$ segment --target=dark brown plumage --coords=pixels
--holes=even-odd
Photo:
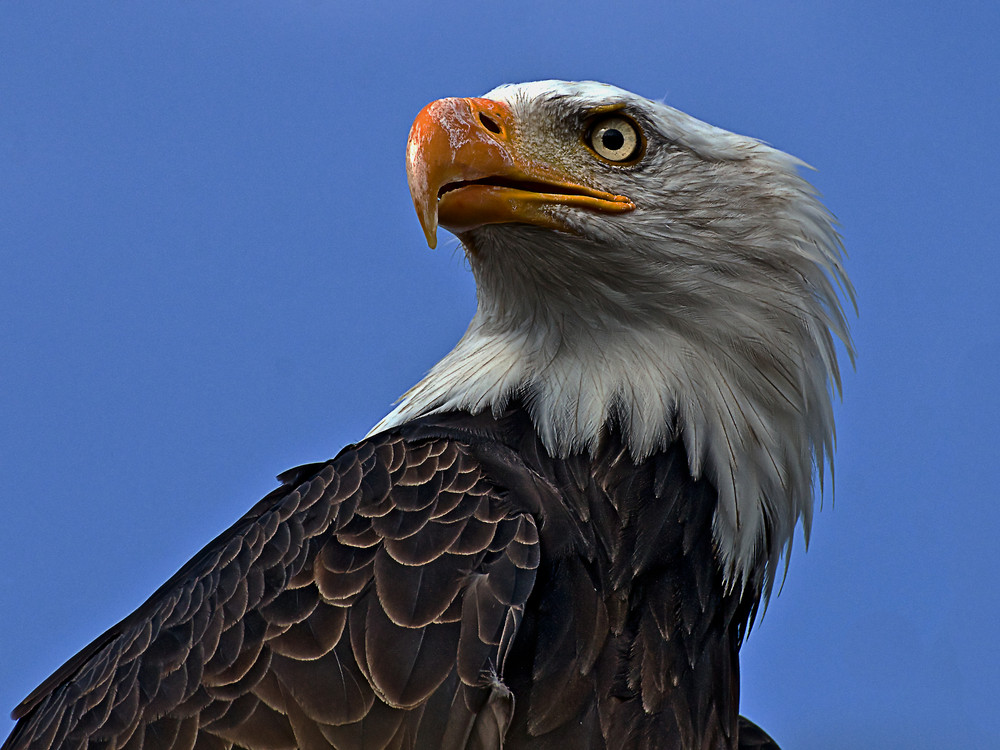
[[[347,448],[334,460],[285,472],[282,485],[200,553],[138,610],[67,663],[15,710],[21,720],[3,750],[100,747],[143,748],[495,748],[506,731],[508,748],[734,748],[738,746],[738,649],[758,603],[757,587],[727,594],[713,560],[711,525],[714,489],[706,482],[691,480],[680,444],[635,465],[614,431],[593,455],[553,460],[541,446],[523,409],[515,405],[499,418],[455,414],[423,419]],[[774,747],[756,740],[740,747]]]

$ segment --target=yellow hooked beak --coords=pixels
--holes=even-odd
[[[412,198],[429,246],[435,248],[438,224],[458,234],[487,224],[522,223],[565,231],[569,229],[550,208],[557,205],[578,207],[602,213],[621,213],[633,210],[636,206],[629,198],[593,189],[573,181],[570,176],[544,164],[519,156],[521,150],[513,148],[516,135],[514,115],[505,103],[481,98],[447,98],[432,102],[419,113],[411,129],[407,149],[407,175]]]

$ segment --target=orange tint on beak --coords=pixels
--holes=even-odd
[[[505,103],[479,98],[448,98],[432,102],[419,113],[411,129],[407,150],[407,175],[412,198],[429,246],[435,248],[437,224],[459,233],[487,224],[508,223],[526,223],[564,231],[568,228],[548,208],[554,205],[577,206],[604,213],[619,213],[633,210],[635,206],[628,198],[596,190],[576,183],[550,167],[520,158],[512,147],[516,132],[513,113]]]

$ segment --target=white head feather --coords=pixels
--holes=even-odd
[[[582,184],[632,198],[636,211],[612,216],[561,206],[552,208],[576,234],[514,224],[485,226],[471,232],[476,252],[468,254],[478,287],[478,309],[464,337],[373,431],[380,431],[429,413],[456,410],[499,412],[513,395],[524,397],[541,440],[553,455],[566,455],[593,447],[610,421],[619,423],[636,459],[682,439],[694,477],[708,476],[719,492],[714,531],[724,574],[734,586],[765,556],[769,588],[782,550],[788,550],[799,518],[807,535],[811,524],[814,476],[822,483],[825,462],[832,460],[835,437],[831,395],[841,387],[834,339],[854,353],[837,289],[854,302],[853,290],[842,266],[842,247],[831,217],[798,171],[804,163],[753,139],[721,130],[664,105],[605,84],[545,81],[498,87],[484,97],[508,103],[518,123],[517,143],[535,158],[559,165]],[[611,167],[588,154],[578,130],[593,109],[618,104],[644,129],[648,145],[642,161],[632,168]]]

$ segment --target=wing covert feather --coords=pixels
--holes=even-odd
[[[489,477],[487,469],[459,442],[445,437],[411,439],[389,432],[348,448],[330,462],[291,469],[278,478],[285,482],[191,560],[136,611],[66,663],[14,710],[20,721],[2,750],[65,748],[156,748],[222,750],[233,747],[255,750],[416,747],[488,747],[474,738],[503,736],[514,701],[499,677],[504,655],[515,634],[539,564],[539,540],[534,518]],[[423,712],[430,704],[459,712],[454,721]],[[444,736],[449,723],[466,729]]]

